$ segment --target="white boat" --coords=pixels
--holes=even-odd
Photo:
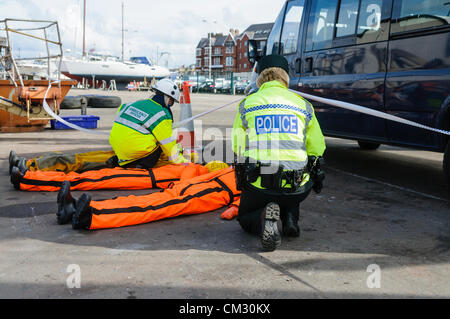
[[[170,71],[166,68],[152,64],[146,57],[133,57],[128,61],[121,62],[117,57],[105,55],[92,54],[83,59],[63,59],[61,69],[61,73],[72,79],[78,80],[81,84],[83,77],[92,85],[92,81],[100,84],[103,80],[108,82],[114,79],[118,87],[122,87],[130,82],[136,81],[136,82],[145,80],[150,81],[154,78],[156,80],[170,76]]]
[[[17,62],[18,68],[22,76],[28,77],[30,79],[44,79],[42,78],[58,79],[58,67],[56,61],[50,61],[50,76],[48,73],[48,63],[46,59],[35,59],[33,60],[22,60]],[[62,80],[68,80],[69,78],[59,73],[59,78]]]

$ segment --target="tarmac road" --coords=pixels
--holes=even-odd
[[[258,239],[243,232],[237,221],[220,220],[219,211],[194,216],[186,216],[125,228],[94,231],[73,231],[70,225],[61,226],[56,224],[56,193],[27,193],[14,190],[9,181],[7,160],[10,148],[24,156],[34,156],[56,150],[75,152],[108,148],[107,136],[90,135],[82,132],[48,130],[38,133],[0,134],[0,257],[0,298],[450,298],[450,204],[442,174],[442,154],[385,146],[376,151],[361,151],[355,142],[327,137],[325,188],[320,194],[313,193],[301,204],[301,238],[283,240],[280,248],[271,253],[261,253]],[[191,100],[194,115],[233,100],[240,96],[194,94]],[[235,114],[232,106],[204,117],[202,128],[231,128]],[[88,114],[100,115],[99,131],[109,131],[116,110],[88,108]],[[94,200],[130,194],[126,191],[91,191]],[[94,93],[120,95],[123,102],[147,97],[148,93],[123,92],[109,93]],[[80,288],[69,288],[71,280],[74,269],[80,270]],[[79,110],[63,110],[63,115],[79,114]],[[80,90],[71,90],[70,95],[85,94]],[[140,190],[132,193],[144,194],[150,191]],[[177,120],[179,112],[175,107],[174,115]],[[73,192],[77,198],[82,192]],[[221,143],[228,144],[225,136]]]

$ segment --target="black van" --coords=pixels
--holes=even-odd
[[[267,40],[264,54],[283,54],[290,63],[290,88],[314,95],[357,104],[429,126],[450,131],[450,0],[288,0],[284,5]],[[312,101],[324,135],[357,140],[362,149],[376,149],[381,144],[399,145],[440,152],[444,152],[444,173],[450,186],[450,149],[449,136],[343,109],[317,103]],[[258,60],[256,44],[250,40],[249,56]]]

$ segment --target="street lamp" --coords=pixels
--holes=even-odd
[[[209,77],[207,78],[211,79],[211,53],[212,49],[211,42],[211,32],[208,32],[209,48],[208,60],[209,62]],[[211,24],[208,20],[204,19],[201,21],[207,23]],[[217,21],[213,21],[212,23],[216,24],[217,24]]]

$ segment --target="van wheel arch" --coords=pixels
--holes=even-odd
[[[359,140],[357,141],[360,148],[364,150],[375,150],[379,148],[380,146],[380,144],[379,143],[369,142]]]

